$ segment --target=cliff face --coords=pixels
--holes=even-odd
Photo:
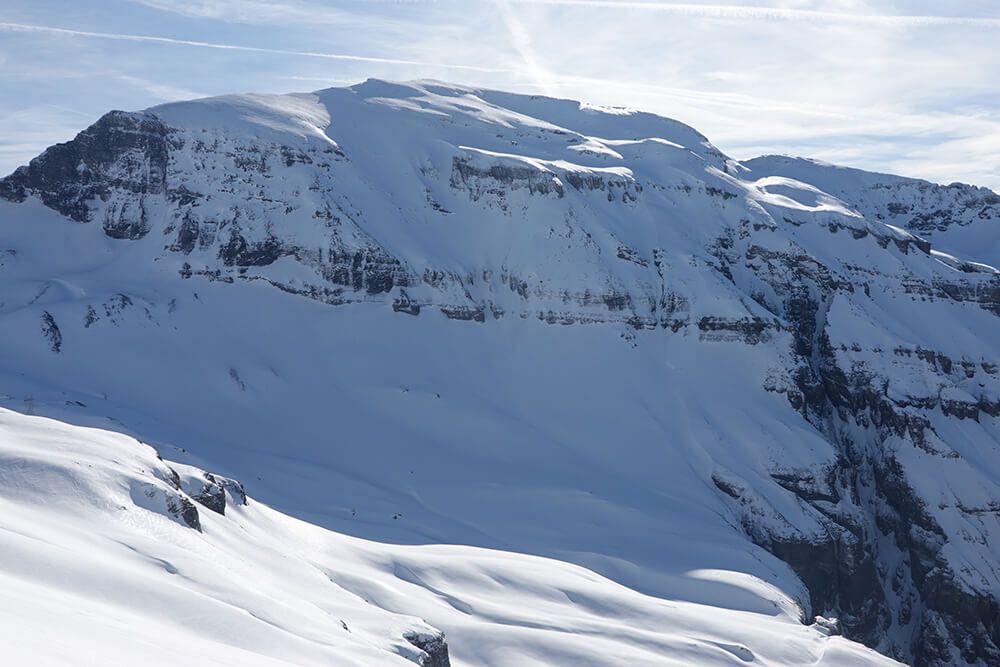
[[[533,469],[539,481],[589,495],[597,523],[636,513],[612,546],[606,531],[573,523],[592,506],[583,501],[526,519],[540,526],[574,524],[560,540],[514,529],[459,488],[433,490],[441,504],[410,495],[414,510],[438,515],[433,539],[503,544],[586,563],[622,580],[630,562],[636,581],[656,581],[674,569],[656,564],[660,536],[630,547],[636,530],[660,531],[693,506],[754,554],[761,548],[788,564],[805,586],[804,593],[771,561],[750,572],[798,599],[803,618],[836,617],[845,635],[915,665],[994,664],[1000,660],[1000,524],[1000,361],[1000,274],[988,265],[1000,234],[1000,197],[986,190],[887,177],[781,158],[735,163],[686,126],[647,114],[431,84],[370,83],[308,95],[226,97],[107,115],[71,142],[54,147],[0,182],[9,227],[0,269],[17,279],[0,312],[13,325],[42,329],[25,357],[86,355],[64,365],[58,377],[85,378],[89,365],[109,358],[95,331],[114,325],[108,339],[138,359],[154,329],[175,328],[215,362],[226,352],[204,334],[212,326],[230,349],[253,350],[270,336],[212,315],[183,320],[176,314],[202,295],[268,316],[297,295],[339,309],[341,325],[367,334],[302,335],[303,356],[360,355],[369,374],[398,389],[421,357],[449,364],[448,354],[418,339],[427,334],[475,350],[461,363],[474,380],[440,378],[446,390],[483,384],[500,414],[532,424],[512,441],[486,422],[485,454],[463,445],[476,429],[386,430],[383,441],[419,443],[419,456],[440,457],[486,484],[504,484],[501,472],[482,473],[483,455]],[[101,257],[38,266],[21,259],[46,247],[29,229],[37,202],[86,227],[68,232]],[[265,405],[281,367],[247,378],[229,354],[221,367],[248,405]],[[505,344],[521,336],[520,353],[566,374],[541,381],[503,369]],[[316,375],[313,385],[279,389],[293,412],[330,379]],[[187,404],[136,400],[132,408],[167,420]],[[189,399],[199,413],[226,409],[227,400],[199,390]],[[170,357],[208,383],[213,381],[194,353]],[[353,475],[375,475],[367,459],[338,451]],[[350,408],[336,406],[313,430],[351,422]],[[683,481],[651,472],[679,461],[691,469]],[[309,461],[327,460],[293,438],[288,447]],[[568,460],[545,458],[549,442],[566,443]],[[527,485],[510,491],[513,503],[538,501]],[[375,394],[356,399],[372,419]],[[461,401],[441,413],[460,424]],[[476,526],[472,539],[445,516]],[[105,273],[100,281],[73,278],[92,270]],[[673,592],[669,584],[648,584],[659,595]],[[618,420],[632,422],[620,433],[606,426]],[[406,484],[422,485],[398,465]],[[551,391],[533,399],[535,382]]]
[[[168,157],[167,128],[152,115],[110,112],[69,142],[51,147],[27,166],[20,168],[1,182],[0,196],[12,201],[22,201],[29,196],[37,196],[49,207],[78,222],[99,221],[108,237],[124,239],[139,238],[149,231],[146,204],[147,198],[166,195]],[[103,205],[98,209],[94,206],[98,201]]]

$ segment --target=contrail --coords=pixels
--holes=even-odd
[[[414,66],[494,73],[516,73],[512,69],[442,63],[426,62],[413,60],[344,54],[279,49],[179,39],[155,36],[85,31],[38,25],[0,22],[0,31],[42,33],[121,41],[139,42],[245,52],[274,54],[281,55],[403,66]]]
[[[630,9],[652,11],[685,16],[712,18],[820,22],[840,22],[909,27],[936,26],[961,26],[993,28],[1000,28],[1000,18],[986,17],[916,15],[852,14],[812,10],[728,5],[707,5],[634,0],[508,0],[517,4],[599,8]]]

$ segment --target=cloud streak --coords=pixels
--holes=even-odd
[[[864,24],[903,27],[914,27],[957,26],[987,28],[1000,28],[1000,18],[987,17],[923,15],[867,14],[854,14],[814,10],[719,4],[711,5],[631,0],[508,0],[512,3],[526,5],[607,9],[622,9],[650,11],[702,18],[786,21]]]
[[[517,73],[510,68],[485,67],[460,64],[444,63],[361,55],[291,50],[179,39],[158,36],[100,32],[76,30],[43,25],[0,22],[0,31],[20,33],[36,33],[118,41],[137,42],[242,52],[259,53],[385,65],[434,68],[485,73]]]
[[[496,0],[496,5],[500,18],[510,36],[512,45],[522,60],[526,72],[536,84],[548,95],[554,95],[554,88],[550,83],[552,76],[543,66],[538,55],[531,42],[530,34],[506,0]]]

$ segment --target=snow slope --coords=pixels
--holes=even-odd
[[[1000,221],[1000,196],[986,188],[955,183],[943,186],[920,180],[835,166],[812,160],[782,156],[765,156],[742,163],[751,178],[772,176],[785,177],[808,183],[850,203],[865,216],[904,228],[927,238],[941,251],[967,258],[974,258],[995,266],[1000,264],[1000,236],[997,232]]]
[[[345,537],[293,519],[244,496],[234,482],[225,487],[224,515],[197,504],[183,489],[196,494],[209,484],[202,471],[161,460],[151,447],[126,436],[0,410],[0,576],[5,594],[0,614],[5,659],[19,665],[103,665],[122,662],[155,665],[440,665],[408,641],[438,638],[441,634],[411,612],[451,628],[451,665],[729,665],[744,662],[767,664],[890,664],[887,659],[818,628],[800,626],[786,608],[767,613],[728,612],[699,604],[666,601],[638,594],[576,566],[524,555],[456,546],[397,547]],[[197,528],[187,525],[196,506]],[[186,506],[183,518],[168,508]]]
[[[775,160],[735,163],[690,127],[648,114],[441,84],[370,81],[354,87],[287,96],[227,96],[107,115],[68,144],[53,147],[0,185],[0,380],[6,407],[129,434],[157,446],[166,458],[242,480],[253,497],[297,518],[358,538],[398,543],[467,545],[544,557],[589,568],[603,577],[600,591],[710,609],[711,618],[777,618],[779,632],[804,632],[788,620],[836,615],[848,636],[917,664],[987,664],[1000,658],[1000,570],[996,550],[1000,462],[999,275],[971,244],[941,245],[878,217],[891,203],[832,170],[782,172]],[[392,605],[390,611],[421,616],[448,636],[456,660],[498,665],[523,651],[538,661],[581,633],[598,641],[624,642],[621,626],[568,625],[570,638],[541,633],[537,649],[522,644],[540,620],[483,611],[481,631],[465,626],[465,602],[454,616]],[[497,577],[522,613],[542,598],[567,601],[562,615],[591,614],[633,628],[645,614],[516,581],[510,573]],[[433,585],[437,598],[460,595],[464,560],[485,552],[436,547],[457,554]],[[907,204],[933,218],[944,189],[928,185]],[[629,647],[585,650],[595,664],[610,664],[649,640],[629,638]],[[719,632],[708,636],[764,655],[770,647]],[[988,218],[968,226],[995,239]]]

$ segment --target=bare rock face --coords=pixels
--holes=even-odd
[[[168,498],[167,503],[167,509],[170,514],[181,519],[190,527],[200,532],[201,528],[200,519],[197,508],[191,501],[184,497],[178,497],[176,498]]]
[[[139,239],[149,231],[147,199],[150,195],[166,195],[168,157],[167,128],[152,114],[111,111],[70,142],[54,146],[0,182],[0,197],[13,201],[22,201],[29,196],[36,196],[49,207],[78,222],[100,221],[107,235],[118,239]]]
[[[132,497],[135,502],[146,509],[164,514],[198,532],[202,531],[201,519],[197,506],[185,492],[177,472],[165,464],[159,459],[158,464],[149,474],[146,479],[132,481]]]
[[[58,354],[62,348],[62,335],[58,325],[51,313],[45,311],[42,315],[41,321],[42,333],[49,342],[51,351]]]
[[[221,515],[226,515],[227,504],[247,505],[247,496],[242,483],[238,481],[192,467],[174,463],[172,467],[176,488],[184,492],[190,498],[209,510]]]
[[[449,667],[451,666],[447,643],[443,634],[435,635],[426,635],[411,633],[404,636],[407,641],[419,649],[424,653],[420,663],[422,667]]]

